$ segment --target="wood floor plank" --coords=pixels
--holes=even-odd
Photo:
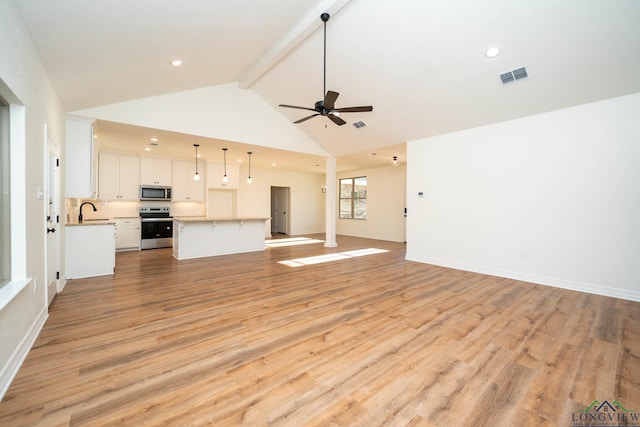
[[[116,275],[70,281],[51,306],[49,319],[0,405],[0,425],[7,426],[217,425],[280,426],[565,426],[572,413],[585,408],[595,400],[616,399],[634,409],[640,408],[640,304],[404,260],[405,244],[339,236],[337,248],[325,248],[322,243],[274,248],[261,252],[179,261],[166,249],[117,254]],[[364,248],[379,248],[388,252],[293,268],[279,262]]]

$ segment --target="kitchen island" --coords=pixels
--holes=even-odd
[[[173,257],[180,260],[265,250],[265,223],[268,218],[220,218],[198,217],[173,217]]]

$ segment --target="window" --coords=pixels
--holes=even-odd
[[[366,219],[367,177],[356,177],[354,178],[350,178],[340,179],[339,206],[339,218],[344,219]]]
[[[10,228],[9,191],[10,187],[9,176],[9,105],[0,97],[0,287],[9,281],[11,277],[10,267],[11,263],[10,244]]]

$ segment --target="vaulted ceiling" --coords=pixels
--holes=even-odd
[[[393,152],[404,160],[404,142],[633,93],[640,92],[640,2],[636,0],[440,1],[410,0],[391,1],[375,0],[138,0],[134,1],[38,0],[13,0],[67,112],[172,92],[234,82],[244,89],[255,92],[291,123],[308,112],[277,107],[282,103],[312,107],[323,96],[323,46],[321,12],[332,14],[327,26],[327,89],[341,93],[336,106],[374,105],[374,112],[342,114],[348,124],[338,127],[322,116],[294,125],[351,168],[386,164]],[[499,74],[525,66],[529,77],[503,85]],[[496,58],[486,57],[485,52],[492,45],[501,49]],[[351,123],[362,120],[367,126],[357,130]],[[184,64],[172,68],[169,61],[179,58]]]

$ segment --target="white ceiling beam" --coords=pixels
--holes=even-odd
[[[240,79],[238,83],[239,88],[244,89],[248,88],[273,66],[294,49],[304,40],[317,29],[323,25],[319,15],[326,12],[333,16],[352,0],[324,0],[300,21],[297,25],[275,44],[249,69],[244,74]]]

